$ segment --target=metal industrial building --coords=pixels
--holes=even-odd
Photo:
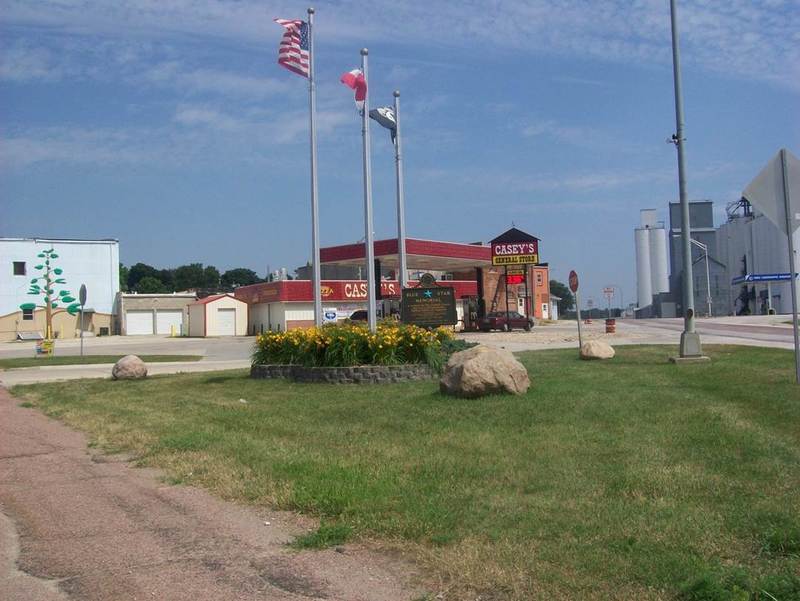
[[[699,316],[709,316],[708,298],[710,289],[711,306],[710,310],[712,315],[729,315],[730,289],[726,264],[718,259],[717,242],[717,231],[714,226],[713,202],[709,200],[690,201],[690,231],[692,242],[692,265],[695,313]],[[681,232],[681,212],[679,203],[670,203],[670,227],[669,238],[671,271],[670,276],[670,298],[667,302],[675,302],[675,316],[683,316],[683,282]],[[669,316],[663,313],[662,317]]]
[[[683,315],[683,282],[680,203],[669,203],[669,233],[665,236],[663,225],[657,221],[656,211],[651,209],[641,210],[641,226],[635,230],[638,302],[637,317],[678,317]],[[717,231],[714,226],[713,203],[709,200],[689,202],[695,312],[699,316],[730,314],[730,290],[727,265],[720,257],[717,242]],[[670,274],[665,280],[666,257],[662,256],[665,251],[665,237],[668,241]]]
[[[745,282],[732,286],[731,281],[738,276],[751,276],[761,274],[789,274],[788,247],[785,234],[766,217],[753,209],[745,198],[727,205],[728,221],[718,228],[717,242],[718,254],[728,266],[727,283],[731,290],[727,306],[729,314],[762,314],[767,312],[770,305],[776,313],[791,314],[791,290],[789,281],[776,281],[769,283]],[[794,233],[795,248],[800,248],[800,229]]]

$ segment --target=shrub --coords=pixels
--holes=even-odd
[[[342,367],[360,365],[389,365],[407,363],[427,363],[435,367],[436,358],[440,357],[442,343],[452,338],[452,332],[444,327],[430,330],[411,325],[405,325],[390,321],[382,321],[374,334],[362,324],[351,323],[329,324],[318,327],[291,330],[287,332],[267,332],[258,336],[252,358],[253,364],[285,364],[290,365]]]

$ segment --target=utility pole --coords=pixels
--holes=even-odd
[[[677,148],[679,181],[679,196],[681,211],[681,240],[683,273],[682,282],[683,294],[684,328],[680,338],[679,359],[696,359],[703,358],[700,337],[695,328],[695,318],[690,236],[690,217],[689,204],[686,189],[686,175],[684,149],[684,121],[677,13],[677,0],[670,0],[673,66],[676,121],[676,131],[672,139]]]

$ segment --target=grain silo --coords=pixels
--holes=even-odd
[[[646,307],[652,303],[652,289],[651,276],[649,236],[650,232],[648,228],[636,228],[635,233],[636,261],[637,277],[637,299],[639,308]]]
[[[667,243],[666,231],[662,223],[657,221],[657,213],[655,209],[645,209],[640,211],[640,227],[635,230],[636,261],[637,273],[637,297],[639,309],[653,304],[653,296],[662,293],[669,292],[667,257]]]
[[[652,294],[669,293],[669,280],[667,256],[667,238],[666,231],[663,224],[658,224],[649,230],[650,259],[651,273],[651,282]]]

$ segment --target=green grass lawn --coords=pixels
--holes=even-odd
[[[42,367],[58,365],[96,364],[115,363],[124,355],[102,355],[68,356],[57,355],[49,357],[28,357],[0,359],[0,370],[30,367]],[[199,361],[203,357],[198,355],[139,355],[144,362],[164,362]]]
[[[107,450],[134,451],[145,465],[165,467],[172,480],[202,486],[226,498],[309,513],[322,519],[319,534],[296,542],[295,546],[338,544],[346,537],[369,538],[410,551],[449,590],[444,599],[569,599],[795,600],[800,598],[800,388],[793,383],[793,354],[784,350],[737,347],[707,347],[712,363],[680,366],[666,363],[673,347],[620,347],[611,362],[580,362],[574,350],[523,353],[533,384],[527,395],[466,400],[440,396],[436,382],[386,385],[338,386],[252,380],[243,371],[177,375],[122,382],[91,380],[16,387],[13,391],[49,414],[89,433],[93,443]]]

